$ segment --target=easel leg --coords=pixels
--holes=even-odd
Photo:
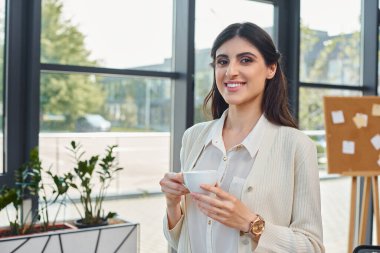
[[[361,213],[360,221],[359,240],[359,244],[364,244],[365,242],[366,232],[368,213],[369,202],[370,194],[370,189],[371,183],[370,178],[371,177],[368,176],[364,177],[364,182],[363,195]]]
[[[349,230],[349,235],[348,248],[348,252],[351,253],[353,250],[354,230],[356,229],[354,228],[355,222],[355,218],[356,200],[356,196],[357,182],[357,178],[356,176],[352,176],[351,193],[351,204],[350,211]]]
[[[373,176],[372,179],[372,180],[373,200],[375,221],[376,225],[377,243],[379,246],[380,244],[380,222],[379,203],[379,195],[378,182],[378,178],[377,176]]]

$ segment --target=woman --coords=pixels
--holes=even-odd
[[[217,37],[211,50],[214,72],[214,82],[211,90],[205,99],[204,108],[210,103],[214,121],[197,124],[187,130],[183,137],[181,153],[181,163],[182,171],[193,170],[208,170],[213,169],[218,171],[219,181],[216,186],[202,185],[203,189],[212,194],[206,195],[191,193],[184,187],[182,173],[167,173],[160,182],[161,188],[165,195],[167,204],[167,214],[164,219],[164,233],[170,245],[180,253],[223,252],[293,252],[323,252],[319,177],[315,144],[297,128],[288,108],[286,81],[279,62],[280,57],[270,37],[263,29],[252,23],[236,23],[225,28]]]

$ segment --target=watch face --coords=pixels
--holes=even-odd
[[[253,234],[256,234],[257,235],[262,233],[265,225],[265,222],[260,218],[256,220],[253,225],[251,230]]]

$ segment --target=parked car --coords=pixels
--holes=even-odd
[[[76,131],[79,132],[103,132],[110,131],[111,127],[111,122],[105,119],[105,118],[98,114],[87,114],[77,119],[76,124]]]

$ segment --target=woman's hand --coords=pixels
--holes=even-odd
[[[181,196],[189,193],[188,189],[183,185],[183,177],[182,173],[166,173],[162,179],[160,180],[161,190],[165,195],[166,199],[167,207],[167,212],[169,225],[169,229],[173,228],[180,218],[182,214],[180,207]]]
[[[190,193],[199,208],[206,215],[214,220],[219,222],[229,227],[237,229],[244,232],[249,230],[250,222],[256,218],[256,214],[252,213],[243,203],[234,196],[224,191],[220,187],[216,187],[209,185],[201,185],[201,188],[211,193],[215,194],[215,198],[211,195],[207,195],[195,193]]]
[[[188,190],[183,184],[184,182],[182,173],[175,173],[171,172],[173,173],[166,173],[162,179],[160,180],[161,190],[165,195],[168,207],[169,206],[174,206],[179,205],[179,204],[181,200],[181,196],[186,194],[190,192]]]

